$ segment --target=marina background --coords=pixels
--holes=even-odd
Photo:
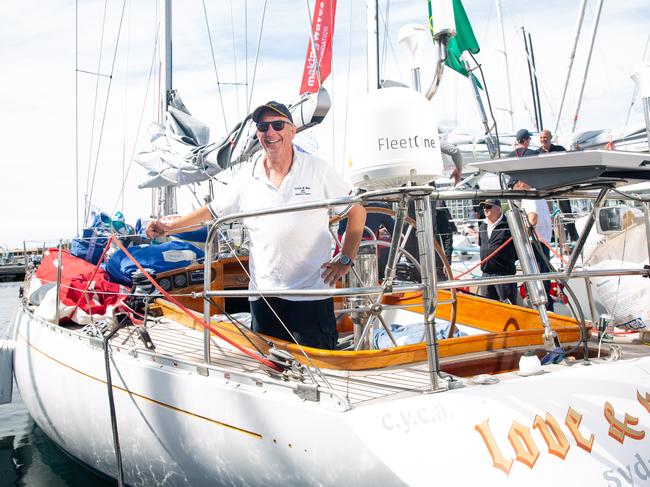
[[[78,69],[101,76],[78,72],[80,201],[75,202],[75,1],[25,1],[0,4],[0,63],[5,66],[0,93],[0,133],[4,134],[3,157],[12,177],[0,178],[0,211],[11,223],[0,237],[10,248],[21,246],[24,239],[53,244],[76,233],[75,205],[82,207],[88,165],[99,165],[92,204],[112,214],[120,208],[130,224],[150,211],[150,192],[136,189],[144,170],[131,167],[123,200],[117,192],[134,148],[141,149],[147,144],[149,121],[156,118],[156,74],[149,76],[156,30],[157,2],[126,2],[106,118],[102,117],[112,66],[122,2],[109,2],[103,27],[103,1],[79,2]],[[205,2],[228,126],[246,114],[246,103],[259,104],[272,98],[286,102],[296,99],[307,46],[309,18],[304,2],[273,0],[264,11],[264,0]],[[512,84],[515,128],[533,127],[529,84],[520,26],[532,35],[540,80],[545,124],[554,125],[552,112],[558,110],[580,2],[556,0],[544,2],[501,0]],[[604,1],[578,130],[623,127],[635,86],[629,77],[635,64],[642,61],[650,17],[650,3],[645,0]],[[320,155],[340,169],[345,163],[344,130],[348,106],[366,89],[365,58],[365,1],[338,1],[331,76],[325,83],[334,105],[323,124],[312,131],[318,139]],[[211,140],[221,140],[225,129],[202,2],[176,2],[173,13],[174,82],[189,110],[212,128]],[[467,0],[463,2],[482,50],[476,58],[483,64],[501,132],[510,130],[507,114],[501,108],[506,104],[505,75],[495,1]],[[419,0],[380,0],[382,71],[387,78],[409,82],[410,73],[397,39],[398,29],[406,23],[426,24],[426,2]],[[435,102],[440,104],[438,126],[472,131],[481,128],[467,80],[448,69]],[[589,1],[566,105],[564,131],[572,113],[582,75],[597,2]],[[195,198],[179,194],[180,212],[187,211]],[[246,87],[225,84],[251,78],[255,67],[257,80]],[[255,65],[255,54],[262,17],[265,25],[260,40],[260,62]],[[637,101],[630,120],[642,123],[641,104]],[[432,53],[425,53],[425,60],[432,60]],[[99,126],[105,126],[99,142]],[[248,17],[246,42],[245,11]]]

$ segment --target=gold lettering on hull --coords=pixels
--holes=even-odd
[[[589,439],[585,438],[579,430],[582,419],[582,415],[577,412],[570,407],[569,407],[565,421],[565,423],[575,440],[577,445],[590,453],[592,449],[595,435],[591,434]]]
[[[645,393],[642,397],[641,392],[637,391],[637,398],[638,400],[641,404],[646,409],[649,414],[650,412],[650,393]]]
[[[514,420],[508,436],[508,438],[516,454],[516,460],[520,461],[532,469],[536,462],[540,454],[539,450],[535,444],[529,428]]]
[[[481,435],[493,461],[493,466],[503,471],[508,476],[514,460],[511,458],[509,459],[504,457],[493,436],[489,426],[489,419],[485,419],[481,424],[475,426],[475,430]]]
[[[610,437],[611,437],[623,444],[625,437],[627,436],[635,440],[642,440],[645,436],[645,431],[641,430],[635,430],[630,426],[637,426],[639,419],[626,413],[625,414],[623,422],[616,420],[614,408],[609,402],[605,402],[604,409],[604,414],[605,418],[610,425],[608,433]]]
[[[493,466],[501,470],[508,476],[510,472],[515,459],[532,469],[539,457],[540,452],[533,438],[530,428],[514,420],[508,434],[508,439],[515,453],[515,458],[507,458],[500,449],[489,427],[489,417],[480,424],[475,425],[475,429],[481,435],[493,462]],[[546,443],[549,453],[565,460],[570,449],[571,445],[566,435],[553,415],[547,412],[544,419],[537,414],[533,420],[532,429],[537,429]],[[645,430],[632,428],[638,425],[640,419],[625,412],[623,421],[618,420],[613,406],[610,402],[605,401],[603,411],[604,417],[609,425],[608,435],[623,445],[625,437],[638,441],[645,438]],[[565,419],[565,424],[577,445],[590,454],[594,444],[594,434],[585,435],[579,430],[584,416],[569,406]],[[650,414],[650,393],[642,393],[637,390],[637,400]]]
[[[544,421],[538,414],[534,419],[533,426],[534,429],[538,429],[547,445],[549,453],[550,453],[564,460],[571,446],[556,420],[551,414],[547,413]]]

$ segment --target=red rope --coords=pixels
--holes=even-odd
[[[553,249],[551,245],[542,238],[536,230],[535,232],[540,242],[544,244],[556,257],[560,259],[563,264],[567,263],[565,259]]]
[[[102,254],[96,265],[94,270],[91,276],[86,285],[86,287],[81,296],[75,305],[70,317],[74,316],[74,314],[78,308],[81,303],[82,299],[86,296],[95,276],[99,269],[109,248],[112,241],[115,240],[119,242],[120,241],[116,240],[114,235],[111,235],[108,240],[106,244]],[[60,254],[59,257],[59,265],[62,265],[62,259]],[[92,308],[89,306],[88,314],[92,314]],[[56,299],[61,299],[58,295]]]
[[[267,359],[256,354],[236,343],[218,331],[211,325],[200,319],[193,313],[164,290],[145,270],[128,251],[120,241],[116,239],[115,241],[118,246],[154,286],[157,290],[161,292],[164,297],[178,307],[189,317],[196,323],[205,328],[215,335],[245,354],[265,365],[277,371],[283,371],[280,367]]]

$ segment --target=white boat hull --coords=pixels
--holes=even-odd
[[[210,369],[209,376],[170,358],[115,349],[112,355],[112,376],[126,483],[138,485],[556,485],[596,485],[650,485],[650,357],[588,366],[552,366],[546,374],[528,378],[505,373],[498,384],[485,386],[473,385],[437,394],[405,393],[348,407],[344,398],[323,391],[320,402],[303,400],[286,385],[260,374],[260,380],[240,378]],[[103,351],[94,340],[42,321],[23,308],[16,317],[15,378],[25,405],[36,422],[52,440],[80,461],[106,475],[117,476],[103,363]]]

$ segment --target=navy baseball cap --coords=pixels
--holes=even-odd
[[[523,140],[530,139],[532,134],[526,129],[520,129],[516,134],[516,141],[518,142],[522,142]]]
[[[480,204],[482,206],[496,206],[501,207],[501,204],[499,199],[486,199],[488,200],[481,201]]]
[[[274,112],[279,115],[283,116],[289,119],[289,121],[293,123],[292,115],[287,106],[281,103],[274,101],[271,101],[259,106],[254,110],[252,118],[253,122],[257,123],[264,113],[269,112]]]

